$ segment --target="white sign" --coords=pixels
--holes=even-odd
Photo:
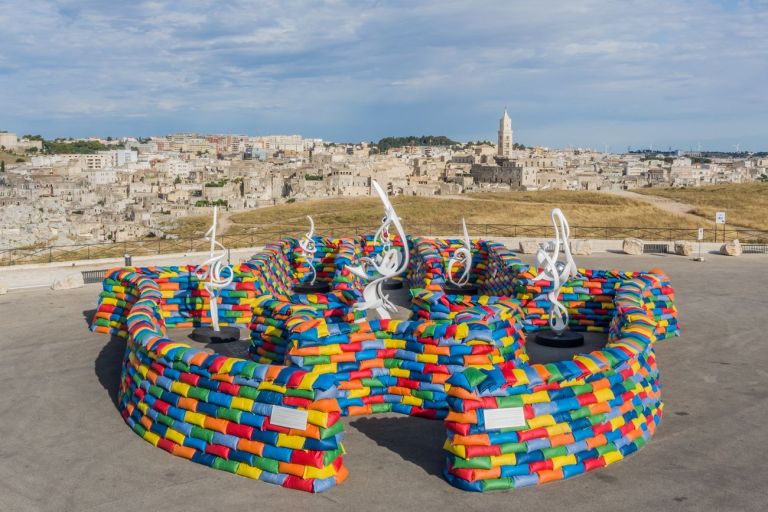
[[[484,417],[485,429],[495,429],[519,427],[525,427],[526,424],[523,407],[512,407],[510,408],[488,409],[482,409]]]
[[[726,212],[722,212],[718,211],[720,212],[716,212],[715,219],[716,224],[725,224],[726,222]]]
[[[288,408],[275,405],[273,405],[270,417],[270,424],[298,430],[306,430],[308,418],[308,411],[306,410]]]
[[[704,238],[704,228],[698,228],[697,240],[701,242]]]

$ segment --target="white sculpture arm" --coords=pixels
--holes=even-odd
[[[568,223],[563,213],[558,207],[551,211],[551,217],[555,231],[555,240],[544,246],[540,246],[536,256],[536,266],[541,269],[537,278],[548,280],[552,282],[552,290],[546,294],[550,302],[549,323],[551,329],[557,332],[562,332],[567,326],[569,317],[567,309],[558,299],[562,288],[569,278],[578,275],[577,267],[571,253],[569,241],[570,231]],[[565,262],[558,261],[562,243]],[[547,249],[551,250],[553,254],[549,254]]]
[[[203,286],[208,292],[210,297],[209,306],[212,327],[214,331],[219,332],[218,305],[218,291],[228,286],[233,282],[234,274],[232,267],[224,263],[226,256],[226,248],[216,240],[217,212],[217,207],[214,207],[213,223],[210,229],[206,233],[204,238],[210,242],[210,255],[208,259],[196,267],[194,274],[201,281],[206,281]],[[229,269],[229,277],[223,277],[223,269]],[[218,255],[214,252],[218,249],[222,250]]]
[[[314,268],[314,256],[316,252],[316,245],[313,239],[314,233],[314,223],[311,216],[307,215],[310,223],[310,231],[305,234],[299,242],[299,245],[302,249],[305,260],[308,262],[312,278],[310,282],[314,285],[316,278],[316,272]]]
[[[447,268],[447,279],[453,284],[459,287],[463,287],[468,283],[470,275],[472,261],[471,248],[472,248],[464,217],[462,219],[464,238],[464,247],[458,248],[449,260]],[[457,264],[462,264],[464,268],[461,274],[457,280],[454,279],[453,274],[453,267]]]
[[[363,290],[363,301],[355,304],[355,308],[359,310],[375,309],[382,318],[390,318],[389,311],[395,311],[397,307],[388,300],[388,295],[384,295],[382,286],[385,280],[401,274],[407,267],[409,260],[409,254],[406,237],[399,218],[386,194],[376,181],[372,179],[372,184],[384,206],[385,215],[382,221],[382,225],[377,231],[374,237],[374,243],[379,242],[383,248],[382,252],[375,258],[361,258],[361,265],[347,268],[355,275],[365,281],[370,281]],[[390,224],[394,226],[403,243],[403,253],[402,257],[398,248],[392,245],[389,235]],[[368,266],[372,267],[378,277],[371,279],[367,271]]]

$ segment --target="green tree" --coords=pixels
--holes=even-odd
[[[384,154],[388,149],[408,146],[452,146],[460,144],[445,136],[423,135],[425,136],[387,137],[380,140],[376,145],[379,151]]]
[[[3,173],[6,171],[6,166],[5,161],[0,161],[0,172]]]
[[[44,141],[43,144],[44,152],[51,154],[92,154],[104,150],[110,149],[109,147],[97,141],[74,141],[70,142],[57,139],[54,141]]]

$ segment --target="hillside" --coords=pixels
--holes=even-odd
[[[474,228],[477,235],[500,233],[500,228],[485,225],[529,225],[550,226],[550,209],[560,206],[572,226],[655,227],[662,228],[679,227],[694,228],[708,223],[698,223],[686,218],[666,212],[645,203],[620,197],[586,192],[548,191],[543,192],[527,192],[489,193],[447,197],[393,197],[393,203],[407,231],[414,234],[442,234],[459,233],[462,216],[469,224],[482,225]],[[231,235],[269,232],[302,233],[308,225],[306,215],[312,214],[319,231],[343,234],[343,230],[330,230],[335,226],[370,227],[377,226],[381,219],[382,211],[380,202],[374,197],[359,198],[340,198],[283,204],[239,213],[225,214],[227,233]],[[208,218],[195,217],[182,220],[175,232],[181,236],[200,235],[207,229]],[[518,230],[520,236],[526,236],[525,230]]]
[[[739,226],[768,231],[768,183],[757,182],[753,183],[718,185],[714,186],[665,189],[639,189],[634,191],[642,194],[669,198],[690,205],[691,209],[689,213],[699,216],[709,221],[713,221],[716,211],[725,211],[727,216],[727,223],[732,226]]]

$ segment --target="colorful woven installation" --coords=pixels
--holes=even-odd
[[[656,337],[663,339],[678,335],[677,312],[673,290],[667,276],[657,268],[649,273],[596,270],[580,268],[578,277],[568,281],[562,289],[559,300],[566,306],[570,317],[569,328],[576,331],[606,332],[615,316],[614,296],[619,286],[628,280],[653,276],[651,282],[644,290],[646,297],[644,304],[656,323]],[[532,332],[548,325],[549,302],[545,296],[547,291],[551,289],[551,283],[544,280],[537,280],[535,269],[530,268],[519,273],[516,280],[516,296],[526,313],[526,330]]]
[[[388,411],[437,418],[444,417],[447,412],[445,380],[453,373],[468,367],[486,368],[508,360],[525,361],[522,331],[522,310],[514,301],[483,297],[473,300],[468,297],[449,298],[440,292],[414,290],[414,315],[410,321],[363,321],[362,313],[354,309],[354,296],[343,292],[359,291],[360,283],[350,279],[354,276],[345,271],[347,266],[363,257],[375,257],[376,246],[363,236],[361,245],[345,240],[337,241],[336,274],[333,291],[328,294],[300,296],[270,295],[258,298],[254,304],[251,352],[258,362],[285,364],[310,371],[336,375],[339,384],[342,413],[352,415]]]
[[[471,241],[472,247],[472,268],[468,282],[479,286],[482,295],[507,296],[514,295],[514,279],[519,269],[526,268],[514,253],[501,244],[482,240]],[[407,278],[410,288],[425,288],[430,290],[441,291],[448,280],[446,275],[447,263],[457,249],[463,247],[464,241],[457,239],[433,239],[421,237],[415,237],[412,242],[414,248],[411,253],[412,263],[409,269]]]
[[[435,306],[436,321],[429,316],[431,304],[441,304],[436,294],[424,290],[420,295],[422,314],[409,321],[377,320],[345,322],[320,310],[305,309],[286,322],[291,340],[286,359],[287,364],[306,370],[335,375],[339,386],[339,403],[344,414],[355,415],[389,411],[433,418],[443,418],[447,412],[445,381],[455,372],[468,367],[491,369],[493,365],[509,360],[518,361],[525,360],[522,331],[522,312],[518,305],[508,302],[499,302],[476,308],[466,305],[454,305],[454,310],[447,315]]]
[[[611,322],[609,343],[604,350],[576,356],[570,361],[516,367],[508,362],[489,370],[469,369],[451,376],[448,401],[451,411],[445,421],[448,435],[444,448],[448,453],[444,477],[455,486],[472,492],[523,487],[569,478],[618,461],[642,447],[654,432],[659,421],[662,409],[654,348],[657,326],[650,309],[648,288],[660,287],[661,277],[649,274],[621,282],[616,291],[614,301],[616,314]]]
[[[175,455],[222,470],[290,488],[313,492],[322,492],[344,480],[348,472],[343,465],[342,427],[334,378],[292,368],[265,365],[195,349],[164,337],[164,326],[160,308],[162,293],[154,279],[129,270],[116,271],[111,275],[132,299],[123,323],[115,331],[128,337],[119,393],[119,408],[127,424],[145,440]]]
[[[249,326],[251,333],[250,353],[253,360],[262,363],[286,364],[287,359],[287,351],[291,341],[285,322],[305,311],[316,311],[330,322],[353,322],[363,317],[363,313],[354,310],[352,306],[360,297],[361,284],[358,278],[348,270],[348,266],[355,264],[359,255],[356,242],[350,238],[332,241],[335,252],[332,260],[327,255],[322,279],[330,279],[332,291],[326,294],[293,294],[288,287],[272,286],[270,292],[266,292],[254,301],[252,321]],[[262,267],[264,279],[275,280],[286,279],[285,273],[289,274],[298,267],[292,261],[299,253],[294,250],[295,246],[290,242],[285,245],[291,250],[282,258],[277,255],[264,259]],[[325,247],[325,240],[316,238],[317,249]],[[273,260],[282,260],[282,264],[276,264]],[[291,281],[296,282],[299,278],[291,277]],[[318,280],[322,273],[318,271]]]
[[[210,323],[209,302],[209,293],[204,289],[205,281],[199,280],[195,274],[195,266],[184,266],[152,267],[137,267],[133,269],[135,273],[148,277],[156,283],[160,292],[159,313],[166,325],[172,327],[194,327]],[[218,302],[220,325],[237,325],[246,326],[251,320],[253,303],[257,294],[257,278],[254,274],[254,269],[251,264],[233,265],[234,277],[232,283],[221,290]],[[119,269],[108,273],[103,283],[103,289],[94,319],[95,331],[117,334],[124,325],[123,321],[136,297],[127,290],[119,278]]]
[[[443,294],[445,262],[459,242],[415,238],[407,281],[411,288],[411,318],[405,321],[368,319],[354,308],[362,283],[346,269],[366,253],[364,239],[316,239],[320,250],[313,261],[317,275],[332,286],[329,294],[293,294],[293,285],[307,275],[307,265],[294,238],[272,243],[246,263],[235,267],[235,281],[221,298],[222,323],[248,324],[251,331],[251,361],[229,358],[174,343],[164,337],[165,327],[202,325],[209,319],[199,312],[208,297],[186,267],[118,268],[107,275],[92,329],[128,337],[119,404],[127,423],[145,439],[170,452],[210,466],[289,487],[318,492],[341,482],[347,474],[342,462],[340,416],[390,412],[444,419],[448,431],[446,478],[459,488],[480,491],[537,484],[573,476],[621,459],[639,448],[652,435],[662,413],[653,343],[678,333],[673,289],[662,272],[636,273],[579,269],[580,277],[568,282],[560,298],[569,309],[572,329],[608,331],[610,340],[605,350],[546,365],[528,365],[524,333],[546,326],[548,305],[542,298],[550,283],[535,279],[533,271],[502,245],[483,241],[474,243],[472,281],[481,291],[476,297]],[[286,413],[281,408],[306,412],[306,424],[300,428],[278,425],[272,416]]]
[[[379,320],[364,322],[361,313],[339,299],[337,293],[305,297],[300,304],[295,296],[288,301],[265,296],[256,300],[253,319],[251,351],[259,361],[284,363],[308,371],[335,375],[340,389],[339,403],[344,414],[354,415],[393,410],[401,413],[438,418],[447,414],[445,381],[454,372],[467,367],[487,368],[508,360],[525,361],[522,310],[514,301],[482,300],[475,307],[471,301],[457,298],[450,304],[445,294],[423,290],[415,293],[414,301],[419,310],[411,321]]]
[[[316,248],[311,266],[315,269],[317,281],[324,282],[329,282],[333,280],[336,271],[335,262],[336,254],[338,250],[338,240],[334,240],[319,236],[312,237]],[[297,240],[293,247],[293,254],[291,255],[294,277],[297,281],[303,283],[311,281],[313,276],[310,270],[310,264],[304,256],[303,251]]]

